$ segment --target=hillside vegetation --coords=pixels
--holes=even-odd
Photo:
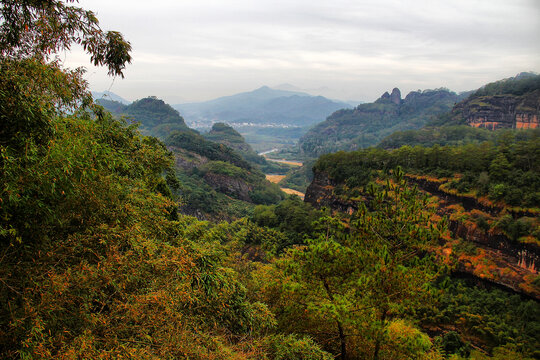
[[[247,161],[253,165],[260,168],[264,173],[273,174],[284,174],[292,168],[286,165],[268,161],[262,156],[257,154],[249,144],[247,143],[242,135],[232,127],[223,123],[214,123],[211,129],[208,133],[204,133],[203,136],[208,140],[228,146],[236,151]]]
[[[403,100],[398,89],[394,89],[391,97],[387,92],[379,99],[373,103],[359,105],[353,109],[344,109],[337,111],[331,115],[323,122],[318,124],[299,140],[300,151],[307,157],[316,157],[323,154],[342,150],[349,151],[376,145],[380,140],[396,131],[421,128],[439,114],[449,111],[458,100],[459,96],[445,89],[417,91],[409,93]]]
[[[288,171],[288,167],[270,163],[253,151],[240,134],[228,125],[217,123],[208,134],[201,135],[186,126],[182,117],[168,104],[154,97],[148,97],[125,106],[117,102],[99,99],[98,104],[105,105],[117,117],[125,117],[129,123],[140,123],[142,133],[155,136],[163,140],[175,158],[175,173],[182,183],[175,192],[185,200],[180,210],[184,213],[196,216],[202,219],[230,219],[242,217],[250,213],[255,204],[275,203],[285,197],[278,187],[266,181],[261,171],[281,173]],[[120,111],[112,111],[119,107]]]
[[[514,191],[512,181],[528,180],[526,191],[538,193],[538,137],[517,142],[507,136],[474,148],[446,148],[451,157],[439,149],[407,148],[390,153],[376,148],[351,154],[340,153],[323,157],[315,166],[340,181],[343,200],[368,195],[352,212],[330,211],[292,197],[278,201],[282,194],[266,184],[262,173],[227,145],[215,143],[190,130],[173,131],[165,142],[139,132],[137,124],[117,119],[93,102],[81,70],[65,70],[54,54],[77,43],[84,46],[95,64],[106,66],[111,75],[120,75],[131,60],[131,47],[118,32],[103,32],[94,14],[72,4],[56,1],[2,2],[0,37],[0,131],[0,358],[13,359],[251,359],[255,360],[450,359],[538,359],[539,303],[496,289],[475,288],[468,282],[453,278],[452,262],[435,250],[450,237],[448,222],[437,214],[437,203],[409,183],[407,174],[397,168],[377,179],[369,176],[395,165],[438,172],[471,171],[471,176],[456,177],[455,190],[464,197],[460,185],[479,190],[487,175],[488,196],[504,194],[494,205],[516,215],[532,212],[525,192],[516,209],[507,207],[506,191]],[[214,206],[219,213],[225,206],[240,213],[244,194],[258,205],[249,216],[226,222],[201,221],[180,211],[185,206]],[[480,263],[486,269],[484,254],[461,242],[455,254]],[[146,124],[166,124],[175,114],[168,111]],[[471,149],[479,151],[479,163],[469,157]],[[538,288],[537,277],[522,291]],[[526,225],[537,226],[535,218]]]
[[[461,193],[473,194],[477,197],[486,196],[492,201],[510,206],[536,208],[540,202],[538,195],[540,188],[540,164],[538,154],[540,154],[540,138],[537,131],[517,133],[507,131],[498,134],[495,142],[486,142],[456,146],[411,147],[406,146],[390,151],[372,148],[349,153],[340,152],[322,156],[315,166],[316,170],[326,172],[333,178],[350,186],[364,186],[370,179],[370,175],[375,170],[388,170],[400,166],[404,169],[423,175],[432,175],[442,178],[452,178],[449,187]]]
[[[450,112],[434,120],[430,125],[437,126],[464,125],[492,130],[501,129],[525,129],[538,128],[540,124],[540,75],[529,73],[522,73],[514,77],[487,84],[456,105]]]
[[[166,138],[165,143],[175,156],[176,173],[182,182],[178,193],[186,200],[181,208],[183,212],[202,218],[225,219],[238,218],[249,214],[254,204],[267,204],[276,203],[284,198],[285,194],[281,192],[278,186],[269,182],[256,164],[249,163],[238,153],[226,145],[210,141],[192,131],[174,131]]]
[[[430,148],[405,146],[391,151],[371,148],[351,153],[339,153],[326,155],[320,158],[314,168],[316,175],[306,194],[306,200],[312,203],[345,209],[356,209],[355,203],[368,196],[370,189],[385,177],[384,172],[401,166],[410,182],[431,195],[439,216],[447,218],[454,237],[447,239],[450,249],[457,245],[450,240],[461,237],[473,248],[460,258],[461,270],[506,286],[519,292],[528,294],[538,299],[540,295],[536,274],[540,248],[540,208],[540,163],[538,159],[540,145],[538,133],[530,133],[528,138],[517,141],[509,131],[499,137],[496,143],[469,144],[462,146],[434,146]],[[483,251],[475,251],[473,243],[481,247]]]
[[[128,105],[112,100],[104,99],[98,99],[97,103],[109,111],[114,115],[118,117],[124,117],[129,121],[135,123],[140,123],[140,130],[145,134],[154,136],[163,139],[167,137],[171,131],[183,131],[190,130],[187,126],[182,116],[174,109],[162,100],[152,96],[137,100]]]

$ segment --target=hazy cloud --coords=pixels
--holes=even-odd
[[[95,90],[109,89],[131,100],[153,94],[172,102],[201,100],[253,89],[262,85],[292,84],[304,88],[322,88],[323,95],[343,99],[373,100],[386,90],[398,86],[405,93],[411,90],[444,86],[457,91],[473,89],[487,82],[510,76],[521,71],[540,71],[540,3],[536,0],[454,0],[450,1],[350,0],[264,0],[132,1],[83,0],[80,5],[97,13],[103,28],[121,31],[132,43],[134,62],[128,69],[124,80],[106,78],[105,71],[89,67],[88,79]],[[69,66],[87,65],[86,57],[76,51],[67,58]]]

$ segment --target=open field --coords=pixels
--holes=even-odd
[[[274,175],[266,174],[266,179],[273,183],[279,183],[284,177],[285,179],[285,175]],[[282,191],[288,194],[292,194],[297,195],[301,198],[304,199],[305,194],[299,191],[293,189],[287,188],[281,188]]]

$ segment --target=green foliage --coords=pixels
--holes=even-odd
[[[430,340],[429,336],[419,330],[413,325],[403,320],[397,320],[391,322],[388,327],[388,343],[389,343],[381,357],[385,359],[399,359],[405,354],[407,354],[409,358],[425,358],[434,355],[431,349],[433,344]]]
[[[494,358],[501,358],[496,355],[504,346],[511,346],[516,357],[508,357],[518,359],[530,357],[534,358],[538,356],[539,345],[537,336],[540,325],[540,312],[536,301],[522,298],[518,295],[509,293],[495,288],[485,288],[460,280],[448,278],[441,278],[438,283],[437,288],[442,290],[439,295],[436,307],[426,312],[419,309],[417,316],[424,313],[422,322],[426,324],[436,324],[440,326],[450,325],[457,330],[446,333],[437,340],[443,347],[448,355],[453,354],[467,356],[471,349],[467,343],[472,341],[483,344],[489,351],[493,351]]]
[[[163,101],[154,97],[148,97],[136,101],[124,108],[122,114],[124,114],[131,120],[135,122],[140,122],[143,128],[150,132],[153,135],[158,132],[160,134],[164,132],[164,125],[173,126],[181,130],[185,131],[190,129],[185,124],[184,120],[177,111]],[[165,139],[168,134],[164,134],[163,139]],[[159,125],[160,129],[154,129]]]
[[[283,271],[285,279],[281,289],[285,309],[278,318],[280,326],[283,330],[306,332],[322,343],[332,352],[344,359],[353,358],[381,358],[384,353],[393,351],[388,336],[390,322],[403,316],[403,309],[426,297],[423,289],[433,275],[434,268],[430,260],[420,255],[421,249],[428,243],[437,239],[440,229],[428,225],[428,214],[423,212],[424,204],[417,191],[408,189],[403,183],[402,173],[396,172],[395,184],[389,182],[385,188],[379,191],[374,189],[374,201],[367,207],[362,207],[347,224],[338,218],[322,217],[315,228],[314,237],[307,240],[307,246],[291,249],[276,266]],[[411,342],[410,351],[426,352],[430,346],[424,347],[426,341]],[[407,351],[402,341],[398,341],[401,351]]]
[[[0,57],[0,121],[3,125],[0,129],[0,145],[21,151],[28,139],[42,145],[50,139],[54,132],[52,120],[57,114],[72,111],[82,102],[88,104],[92,97],[85,90],[86,85],[82,77],[82,70],[68,71],[63,71],[58,63],[51,63],[47,64],[35,59],[12,60],[8,58]]]
[[[234,273],[220,266],[223,257],[214,251],[186,240],[196,223],[178,223],[170,221],[168,210],[170,203],[155,191],[164,191],[160,175],[171,163],[171,155],[156,139],[140,137],[136,130],[106,117],[95,120],[73,116],[55,120],[56,136],[41,151],[42,156],[34,157],[34,150],[38,145],[29,144],[29,153],[16,158],[7,150],[4,154],[5,186],[2,195],[2,227],[11,230],[2,234],[2,309],[0,317],[3,327],[10,322],[18,324],[0,336],[3,354],[38,357],[67,356],[84,348],[87,357],[96,357],[98,353],[116,354],[126,350],[136,357],[164,354],[174,355],[176,350],[199,355],[204,351],[213,352],[210,342],[177,325],[190,323],[203,329],[214,329],[215,322],[231,333],[247,334],[272,320],[264,305],[247,303],[245,290],[236,281]],[[192,348],[181,345],[190,343]],[[169,184],[175,180],[169,176]]]
[[[229,125],[222,123],[214,123],[211,130],[207,133],[203,134],[205,138],[216,143],[223,144],[235,150],[239,154],[248,162],[253,166],[261,169],[264,173],[277,174],[286,173],[290,168],[290,166],[267,161],[263,156],[258,155],[246,141],[242,135]]]
[[[462,177],[449,185],[453,188],[463,193],[475,191],[480,195],[489,195],[492,200],[502,200],[513,206],[538,207],[537,197],[540,190],[540,161],[540,138],[537,132],[518,132],[514,137],[512,132],[503,131],[498,133],[495,143],[488,142],[455,146],[442,146],[436,145],[432,147],[406,146],[393,150],[385,150],[373,148],[348,153],[342,152],[321,156],[315,165],[315,169],[326,173],[333,179],[352,188],[365,186],[375,175],[377,170],[388,170],[401,165],[406,171],[443,177],[461,173]]]
[[[56,134],[44,147],[28,141],[25,154],[14,153],[9,147],[1,149],[3,162],[2,175],[4,181],[0,193],[3,205],[1,226],[2,232],[15,229],[17,234],[22,236],[26,235],[36,240],[38,234],[46,237],[50,228],[70,224],[74,230],[82,213],[87,213],[99,217],[102,212],[97,204],[86,198],[86,191],[94,191],[108,183],[116,181],[129,181],[134,178],[143,178],[147,188],[157,191],[163,171],[171,165],[172,161],[171,157],[162,144],[151,139],[139,137],[134,127],[125,127],[107,117],[99,118],[95,121],[74,117],[60,118],[53,122]],[[79,187],[78,183],[84,183],[89,188]]]
[[[494,141],[498,133],[486,129],[476,128],[464,125],[459,126],[425,127],[417,130],[397,131],[383,139],[377,146],[384,149],[394,149],[399,148],[405,145],[414,146],[419,145],[425,147],[431,147],[437,144],[441,146],[449,145],[451,146],[468,144],[469,143],[481,143],[487,141]]]
[[[249,193],[251,200],[256,204],[263,204],[268,205],[277,203],[285,198],[285,194],[281,190],[278,185],[269,182],[264,179],[264,182],[260,182],[254,190]]]
[[[251,170],[251,165],[248,163],[238,154],[234,150],[227,146],[222,144],[218,144],[207,140],[203,137],[193,132],[179,131],[175,131],[166,139],[165,143],[169,146],[176,146],[196,153],[206,157],[211,160],[228,162],[240,168],[248,170]]]
[[[304,161],[303,166],[292,169],[287,173],[286,177],[279,182],[280,186],[293,189],[304,193],[309,185],[313,179],[313,173],[312,169],[315,163],[315,160]]]
[[[290,171],[294,171],[295,167],[293,165],[283,164],[285,163],[280,163],[265,159],[266,163],[261,165],[260,167],[262,172],[266,174],[287,175]]]
[[[505,215],[494,225],[503,231],[507,236],[507,237],[513,241],[518,241],[522,237],[530,234],[534,234],[538,236],[538,232],[535,228],[535,219],[530,217],[523,217],[516,219],[509,215]]]
[[[459,335],[459,334],[454,331],[449,331],[443,335],[440,339],[440,344],[442,348],[446,354],[456,354],[460,356],[465,358],[469,357],[471,349],[470,350],[470,345],[464,342]]]
[[[540,75],[530,74],[524,74],[515,78],[510,78],[487,84],[475,92],[473,96],[477,97],[484,96],[489,96],[506,94],[510,94],[518,96],[537,90],[540,90]]]
[[[201,238],[215,239],[216,231],[193,219],[175,216],[174,193],[183,187],[171,170],[173,156],[158,139],[141,136],[134,126],[114,120],[99,107],[93,107],[94,113],[87,112],[88,92],[78,72],[65,72],[58,63],[49,64],[36,60],[7,58],[5,54],[21,56],[34,49],[53,50],[68,47],[72,41],[91,47],[94,62],[105,62],[113,72],[119,73],[123,63],[116,62],[118,47],[108,47],[109,53],[104,55],[100,44],[94,44],[87,36],[102,37],[97,25],[92,13],[57,2],[2,2],[2,47],[1,65],[0,114],[4,125],[0,139],[0,313],[0,358],[248,358],[255,340],[274,326],[275,320],[264,304],[249,301],[246,291],[234,270],[225,266],[226,254],[223,248],[197,241]],[[240,338],[247,346],[238,345]]]
[[[95,63],[108,65],[111,73],[120,74],[129,58],[129,45],[116,33],[102,33],[93,13],[55,1],[3,2],[1,7],[0,116],[3,126],[0,132],[0,358],[58,358],[329,359],[334,357],[321,348],[345,358],[441,358],[428,337],[417,329],[412,320],[456,324],[459,339],[448,334],[440,341],[446,351],[462,352],[461,340],[471,335],[486,342],[496,358],[537,357],[538,304],[497,293],[440,284],[428,287],[437,271],[425,248],[437,240],[442,229],[430,220],[431,214],[419,193],[404,184],[401,170],[381,188],[365,182],[383,162],[382,168],[401,163],[417,168],[427,164],[435,171],[449,171],[461,161],[469,166],[458,187],[465,189],[476,180],[487,189],[502,183],[502,194],[515,196],[509,179],[536,184],[538,139],[520,139],[502,135],[494,145],[483,145],[483,155],[468,163],[461,158],[446,167],[445,148],[403,148],[393,153],[366,149],[366,160],[343,154],[325,157],[316,165],[352,186],[365,186],[371,197],[370,203],[348,218],[326,216],[293,196],[276,205],[256,207],[251,222],[244,219],[228,223],[215,224],[176,214],[176,207],[194,206],[218,213],[229,207],[237,215],[250,213],[244,203],[227,197],[204,183],[204,176],[212,173],[251,183],[251,197],[262,203],[276,202],[283,197],[276,185],[267,188],[263,175],[229,147],[208,141],[191,131],[174,132],[167,142],[174,151],[189,151],[210,161],[191,172],[173,170],[173,155],[157,138],[142,136],[135,125],[116,120],[91,102],[81,71],[65,71],[59,63],[47,63],[48,54],[77,43],[86,47]],[[502,218],[501,227],[520,236],[523,226],[535,226],[529,219]],[[167,110],[160,129],[165,134],[170,127]],[[451,155],[465,157],[469,149],[450,149]],[[429,300],[440,289],[437,313]]]
[[[211,161],[201,166],[199,170],[204,174],[205,173],[210,172],[224,175],[235,178],[247,179],[251,174],[246,170],[236,166],[228,162],[222,161]]]
[[[397,131],[420,128],[436,115],[449,111],[457,99],[457,95],[444,89],[426,90],[422,92],[411,92],[400,105],[396,104],[390,101],[383,101],[379,100],[374,103],[360,105],[353,109],[345,109],[336,111],[323,122],[317,125],[299,140],[299,144],[304,154],[312,157],[341,150],[348,151],[375,145],[383,138]]]
[[[262,344],[264,348],[268,349],[267,352],[270,359],[279,360],[330,360],[334,358],[331,354],[321,350],[317,344],[311,339],[307,337],[301,338],[294,335],[273,335],[264,339]]]
[[[515,77],[488,84],[469,95],[468,98],[455,105],[451,112],[442,114],[428,124],[429,126],[444,127],[449,126],[466,125],[470,116],[480,112],[492,119],[500,119],[504,126],[509,128],[514,126],[512,122],[503,121],[505,116],[517,113],[523,113],[534,115],[538,100],[538,94],[540,90],[540,75],[536,75],[528,73],[522,73]]]
[[[286,234],[287,241],[279,245],[277,251],[280,252],[287,247],[294,244],[303,244],[305,237],[314,235],[314,230],[313,223],[324,214],[323,212],[315,209],[308,203],[303,202],[298,196],[291,196],[276,205],[266,206],[259,205],[255,208],[251,219],[258,225],[267,227],[274,228]]]
[[[185,131],[189,128],[183,123],[165,123],[153,127],[150,131],[145,131],[145,133],[147,133],[160,139],[166,139],[172,132],[179,131]]]
[[[125,111],[126,106],[122,103],[117,101],[104,98],[100,98],[95,101],[96,103],[97,104],[101,106],[105,109],[113,114],[120,114]]]
[[[223,143],[229,146],[238,150],[238,147],[245,147],[247,150],[247,146],[244,146],[245,142],[244,138],[232,127],[226,124],[222,123],[214,123],[210,131],[204,135],[207,139],[214,142]]]
[[[73,44],[82,45],[84,49],[91,57],[91,61],[97,66],[107,66],[110,75],[119,75],[123,77],[123,71],[126,64],[131,62],[131,46],[129,42],[125,41],[121,34],[115,31],[104,32],[99,26],[99,22],[94,13],[75,6],[71,6],[61,1],[51,0],[39,0],[35,1],[3,1],[0,10],[0,53],[2,58],[21,59],[49,60],[51,56],[62,50],[69,50]],[[75,2],[71,0],[66,3]]]
[[[209,161],[193,169],[192,174],[187,176],[204,177],[214,189],[233,197],[257,204],[272,204],[281,201],[285,196],[278,186],[267,181],[263,173],[255,166],[246,161],[239,153],[228,146],[210,141],[199,135],[192,132],[173,132],[166,143],[174,149],[185,150],[207,158]],[[197,203],[203,206],[197,209],[211,209],[214,213],[217,209],[215,201],[209,202],[205,200],[201,201],[192,198],[194,194],[198,198],[207,198],[214,195],[210,192],[205,194],[209,186],[202,185],[203,189],[194,189],[199,180],[191,181],[191,194],[187,204],[191,207]],[[220,175],[215,180],[213,175]]]

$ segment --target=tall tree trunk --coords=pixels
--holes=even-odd
[[[341,353],[339,359],[343,360],[347,360],[346,346],[345,335],[343,329],[343,328],[340,322],[336,320],[338,328],[338,330],[340,341],[340,351]]]
[[[382,341],[382,333],[384,332],[380,331],[382,332],[378,334],[376,338],[375,347],[373,356],[373,360],[379,360],[379,354]],[[384,330],[387,313],[387,309],[384,309],[381,316],[382,328]]]
[[[340,355],[337,359],[343,360],[347,360],[346,343],[346,335],[345,335],[343,327],[341,323],[337,318],[336,321],[338,330],[338,334],[340,341]],[[321,278],[322,281],[325,289],[329,298],[332,303],[335,303],[333,294],[326,280],[327,279]]]

